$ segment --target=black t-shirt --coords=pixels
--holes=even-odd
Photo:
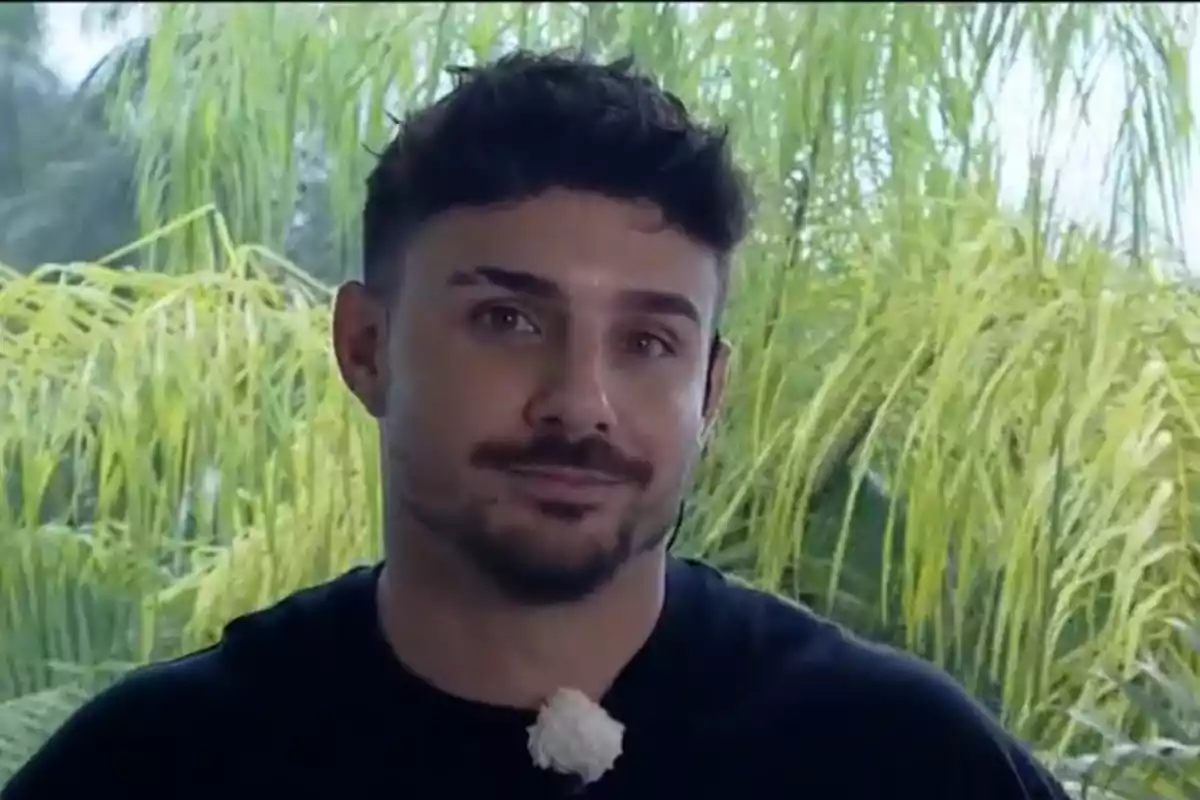
[[[479,704],[444,694],[410,673],[395,659],[377,627],[374,586],[379,569],[362,568],[230,624],[221,643],[202,652],[134,672],[77,712],[1,793],[5,800],[45,800],[88,796],[133,798],[340,798],[382,796],[412,800],[455,798],[597,798],[732,797],[848,800],[910,797],[928,800],[1058,800],[1066,795],[1019,745],[943,673],[913,658],[859,641],[831,623],[783,601],[729,582],[717,571],[692,562],[671,561],[664,613],[647,643],[618,678],[601,704],[625,726],[622,754],[611,771],[579,793],[573,780],[535,767],[526,748],[534,713]]]

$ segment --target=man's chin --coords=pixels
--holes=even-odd
[[[531,562],[521,563],[510,561],[506,563],[492,562],[484,566],[489,577],[506,597],[523,605],[553,605],[577,602],[585,599],[611,580],[620,566],[607,563],[596,562],[583,565],[551,565]]]
[[[632,548],[620,541],[608,548],[594,547],[584,552],[578,552],[587,545],[580,541],[575,552],[540,552],[514,547],[512,541],[477,541],[466,544],[467,555],[477,567],[502,593],[518,603],[530,605],[551,605],[581,601],[609,582],[630,558]]]

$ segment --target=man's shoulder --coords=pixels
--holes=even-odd
[[[872,754],[860,766],[874,770],[857,778],[871,785],[921,788],[927,797],[971,797],[977,800],[1065,800],[1065,793],[1026,745],[1004,729],[997,719],[944,671],[923,660],[886,646],[870,644],[845,632],[818,655],[801,646],[780,660],[773,687],[779,731],[789,727],[784,717],[804,715],[821,720],[825,745],[841,745],[840,750]]]
[[[720,658],[720,670],[725,673],[735,672],[758,686],[767,673],[789,672],[802,667],[817,668],[829,662],[833,649],[843,648],[851,640],[843,628],[801,605],[779,596],[760,590],[732,575],[696,560],[684,559],[672,564],[672,571],[682,576],[677,582],[686,587],[689,600],[689,627],[693,629],[692,639],[695,645],[716,650],[727,657]]]
[[[135,793],[161,779],[176,781],[182,774],[213,775],[215,781],[241,755],[259,751],[268,725],[280,725],[296,698],[295,676],[322,670],[326,661],[338,658],[337,636],[350,636],[345,614],[369,588],[370,576],[362,569],[334,580],[290,595],[273,606],[230,622],[220,642],[184,656],[134,669],[76,710],[4,788],[3,800],[66,795],[84,786],[124,788]],[[305,694],[310,706],[317,699]]]
[[[345,658],[340,646],[359,636],[364,625],[374,625],[373,606],[374,571],[360,567],[334,579],[292,593],[269,607],[243,615],[227,623],[220,641],[204,649],[173,659],[154,663],[132,671],[93,701],[93,705],[139,708],[146,703],[149,713],[159,714],[163,708],[195,704],[209,710],[228,698],[244,704],[249,694],[261,697],[265,684],[282,687],[288,675],[321,669],[325,662]]]
[[[142,731],[155,738],[167,736],[178,725],[203,726],[206,719],[219,715],[219,710],[233,692],[237,675],[228,668],[219,644],[177,658],[158,662],[132,670],[84,704],[55,735],[69,739],[74,731],[104,728],[106,738],[123,739]]]
[[[807,608],[722,576],[705,577],[719,636],[737,664],[722,664],[723,687],[726,709],[710,724],[758,747],[758,756],[779,764],[796,763],[796,754],[803,752],[836,773],[847,797],[857,796],[850,788],[861,782],[863,792],[891,781],[895,790],[923,788],[926,797],[962,796],[1040,800],[1065,797],[1023,745],[1005,731],[990,714],[945,672],[925,661],[895,649],[863,640]],[[804,779],[811,785],[816,775],[809,769]]]
[[[705,597],[704,628],[717,638],[706,645],[718,645],[738,662],[734,669],[751,680],[754,691],[789,703],[838,704],[843,712],[859,706],[857,697],[869,702],[870,707],[942,709],[948,714],[961,714],[987,721],[990,716],[941,670],[927,662],[896,649],[862,639],[836,623],[793,601],[761,590],[709,567],[694,565],[702,569]],[[829,689],[821,694],[810,690],[814,685]]]
[[[224,741],[236,747],[237,728],[228,731],[222,723],[230,703],[228,670],[224,669],[218,648],[212,648],[171,661],[158,663],[134,670],[84,704],[62,724],[4,787],[3,800],[68,796],[90,785],[105,789],[120,789],[138,796],[163,779],[177,780],[203,753],[191,745],[197,741]]]

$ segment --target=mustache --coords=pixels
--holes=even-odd
[[[615,479],[645,487],[652,481],[654,471],[649,462],[626,455],[603,438],[593,436],[573,441],[560,436],[542,435],[520,445],[500,442],[480,444],[471,454],[471,463],[477,467],[505,470],[544,467],[565,467],[602,473]]]

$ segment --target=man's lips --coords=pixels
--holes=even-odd
[[[565,467],[520,467],[506,469],[509,473],[519,477],[549,484],[559,484],[566,487],[583,487],[614,486],[625,481],[608,473]]]
[[[536,502],[563,503],[584,506],[595,506],[604,501],[616,487],[625,483],[611,474],[579,469],[555,467],[543,467],[529,468],[523,467],[504,470],[508,474],[515,478],[518,491]]]

